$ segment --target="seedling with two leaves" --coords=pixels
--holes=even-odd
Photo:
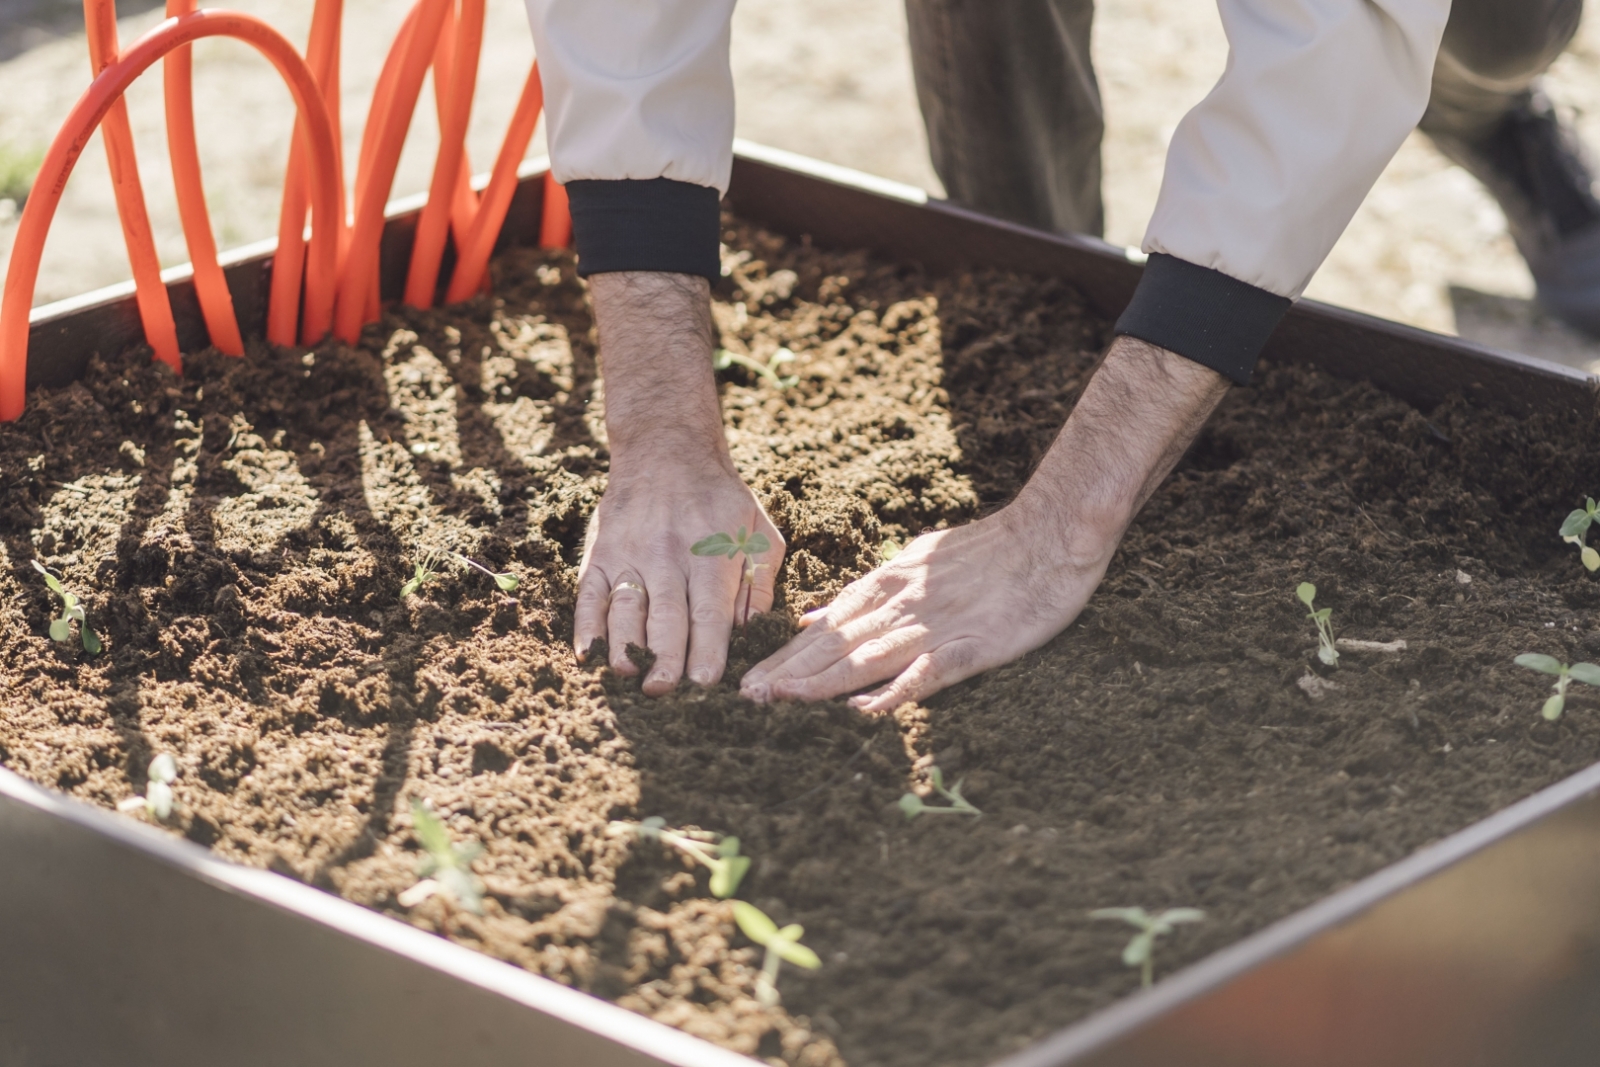
[[[1091,918],[1118,920],[1135,927],[1138,931],[1123,949],[1122,960],[1127,967],[1140,967],[1142,987],[1149,987],[1153,981],[1153,953],[1156,939],[1170,933],[1177,924],[1201,922],[1205,916],[1203,911],[1193,908],[1172,908],[1153,916],[1140,907],[1097,908],[1089,913]]]
[[[130,797],[118,803],[118,810],[125,812],[142,811],[159,821],[165,821],[171,814],[173,806],[173,795],[170,783],[179,775],[175,760],[170,754],[160,753],[153,758],[148,767],[145,795]]]
[[[949,801],[948,806],[930,804],[914,792],[906,792],[898,802],[900,808],[909,820],[923,814],[979,816],[983,813],[963,797],[961,791],[963,780],[959,780],[947,789],[944,785],[942,772],[938,766],[932,766],[929,772],[935,793]]]
[[[484,853],[481,844],[475,841],[460,845],[453,843],[443,821],[421,802],[413,798],[411,805],[414,833],[426,852],[418,866],[419,882],[400,894],[396,901],[405,907],[413,907],[432,896],[442,894],[473,914],[482,914],[483,882],[471,871],[471,863]]]
[[[736,353],[726,349],[717,349],[714,358],[714,369],[724,370],[733,365],[738,365],[750,370],[768,381],[773,387],[781,391],[792,387],[798,383],[798,376],[779,376],[778,368],[795,361],[796,355],[789,349],[785,347],[778,349],[767,363],[763,364],[753,358]]]
[[[776,981],[782,961],[811,970],[820,969],[821,961],[814,951],[799,942],[805,931],[801,925],[792,924],[779,928],[773,920],[761,910],[743,900],[734,900],[732,904],[735,919],[740,929],[751,941],[765,949],[763,968],[757,979],[755,990],[758,1002],[767,1007],[775,1006],[780,1000],[776,987]]]
[[[51,638],[58,643],[67,643],[70,639],[70,628],[73,621],[79,623],[80,639],[84,650],[92,655],[100,654],[103,646],[98,636],[87,622],[85,609],[77,596],[66,590],[61,581],[37,560],[32,560],[32,566],[43,576],[48,588],[60,598],[63,610],[62,617],[52,620],[49,630]]]
[[[748,623],[755,574],[758,567],[767,565],[754,563],[754,556],[767,552],[771,546],[768,538],[760,532],[749,532],[741,525],[735,535],[719,532],[711,534],[693,544],[690,549],[692,554],[703,557],[714,557],[725,556],[733,560],[743,553],[744,563],[742,582],[746,591],[743,618]]]
[[[731,897],[748,871],[751,859],[741,855],[739,838],[696,830],[674,830],[667,827],[664,819],[656,815],[640,822],[614,821],[609,824],[608,832],[615,836],[632,834],[642,839],[658,841],[677,850],[694,861],[707,867],[711,873],[709,887],[713,896],[720,898]]]
[[[519,579],[509,572],[497,573],[461,554],[452,552],[447,554],[430,553],[414,566],[414,576],[401,587],[400,598],[404,599],[418,592],[422,586],[438,577],[447,558],[452,558],[462,565],[478,570],[492,579],[501,591],[511,593],[519,587]]]
[[[1561,526],[1559,532],[1564,541],[1580,546],[1580,560],[1590,572],[1600,570],[1600,552],[1585,543],[1589,529],[1600,517],[1600,511],[1594,498],[1587,498],[1585,507],[1571,511]]]
[[[1319,640],[1318,658],[1321,662],[1330,667],[1336,666],[1340,655],[1335,646],[1330,624],[1331,608],[1316,609],[1313,602],[1317,591],[1315,585],[1309,582],[1301,582],[1296,590],[1296,596],[1308,609],[1308,617],[1313,620],[1317,628]]]
[[[1523,653],[1513,660],[1518,665],[1556,677],[1553,687],[1556,692],[1545,701],[1541,713],[1547,721],[1554,721],[1560,718],[1564,710],[1567,691],[1571,681],[1576,680],[1591,686],[1600,687],[1600,666],[1585,662],[1568,665],[1551,656],[1535,653]]]

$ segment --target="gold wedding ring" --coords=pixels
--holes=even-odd
[[[613,598],[619,591],[626,590],[632,590],[642,595],[646,595],[646,591],[644,587],[636,582],[624,580],[616,584],[612,589],[610,594]]]

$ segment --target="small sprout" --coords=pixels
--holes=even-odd
[[[750,357],[722,349],[717,350],[714,357],[714,366],[716,370],[724,370],[735,364],[745,367],[764,378],[777,389],[781,391],[792,387],[798,383],[798,376],[781,376],[776,372],[779,367],[795,361],[796,355],[789,349],[785,347],[778,349],[767,364],[763,364]]]
[[[500,590],[509,593],[515,591],[520,584],[518,579],[510,572],[496,573],[461,554],[455,552],[454,557],[464,565],[477,570],[493,579]]]
[[[1600,511],[1594,498],[1587,498],[1585,507],[1571,512],[1561,526],[1559,532],[1564,541],[1578,545],[1580,549],[1580,558],[1584,566],[1592,572],[1600,569],[1600,552],[1586,544],[1587,534],[1591,526],[1600,516]]]
[[[1177,924],[1201,922],[1205,917],[1204,912],[1193,908],[1172,908],[1153,916],[1140,907],[1099,908],[1089,913],[1091,918],[1119,920],[1137,928],[1139,932],[1129,941],[1121,954],[1125,966],[1141,968],[1142,987],[1149,987],[1153,981],[1153,953],[1156,939],[1169,933]]]
[[[820,969],[821,961],[814,951],[798,942],[804,934],[804,928],[796,923],[779,928],[773,920],[758,908],[742,900],[734,900],[732,904],[735,919],[742,932],[752,941],[766,950],[763,967],[756,984],[757,1001],[768,1008],[779,1003],[776,981],[782,961],[811,970]]]
[[[411,805],[415,835],[426,852],[418,867],[419,881],[396,899],[403,907],[412,907],[434,895],[443,894],[474,914],[482,914],[483,883],[471,870],[471,863],[483,853],[483,847],[476,841],[461,845],[453,844],[443,822],[420,801],[413,799]]]
[[[142,796],[134,796],[121,801],[117,806],[119,811],[128,812],[142,810],[159,821],[164,821],[171,815],[173,804],[173,795],[170,783],[176,779],[178,770],[175,760],[170,754],[160,753],[153,758],[148,767],[146,793]]]
[[[961,795],[962,779],[946,790],[940,768],[933,766],[929,772],[935,792],[950,802],[948,806],[931,805],[914,792],[907,792],[900,798],[899,807],[909,820],[923,814],[981,816],[981,812]]]
[[[1600,666],[1583,661],[1569,666],[1551,656],[1535,653],[1524,653],[1516,657],[1514,661],[1517,665],[1557,677],[1553,687],[1556,692],[1545,701],[1541,713],[1547,721],[1556,721],[1564,711],[1567,689],[1573,679],[1591,686],[1600,687]]]
[[[1297,587],[1296,596],[1309,610],[1309,616],[1317,626],[1319,641],[1318,659],[1329,667],[1336,666],[1339,656],[1332,634],[1330,620],[1331,608],[1316,609],[1313,602],[1316,595],[1316,586],[1309,582],[1303,582]]]
[[[756,570],[767,564],[756,564],[753,557],[769,550],[771,541],[761,532],[749,532],[741,525],[735,535],[719,532],[711,534],[692,545],[690,550],[693,555],[705,557],[726,556],[732,560],[742,553],[744,557],[743,583],[746,589],[746,601],[743,619],[748,622],[753,591],[753,584]]]
[[[414,564],[414,576],[401,587],[399,594],[400,599],[405,599],[417,593],[423,585],[439,577],[440,557],[435,553],[429,552],[421,561]]]
[[[902,550],[903,545],[891,538],[885,538],[880,545],[880,557],[883,562],[888,562],[894,559]]]
[[[643,839],[655,840],[674,848],[708,868],[711,873],[709,887],[713,896],[724,899],[733,896],[750,866],[751,858],[740,855],[740,842],[736,836],[725,836],[698,830],[674,830],[667,828],[665,820],[659,816],[648,818],[639,823],[615,821],[609,824],[608,832],[615,836],[633,834]]]
[[[85,609],[77,596],[67,591],[59,579],[37,560],[32,560],[32,566],[43,576],[48,588],[61,599],[63,611],[61,617],[53,620],[49,628],[51,639],[59,643],[67,643],[70,639],[70,624],[75,621],[79,624],[80,638],[84,650],[93,656],[99,654],[103,648],[101,640],[87,622]]]

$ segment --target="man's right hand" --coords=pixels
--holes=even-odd
[[[599,337],[611,462],[607,488],[588,530],[578,585],[573,644],[581,661],[596,638],[607,637],[612,669],[627,676],[639,671],[627,654],[629,644],[648,647],[656,657],[642,688],[653,697],[673,690],[687,669],[690,680],[706,686],[721,679],[733,622],[769,609],[785,543],[739,476],[727,448],[712,365],[714,339],[707,280],[677,273],[628,272],[593,275],[590,284]],[[753,581],[744,583],[745,560],[692,555],[689,546],[716,532],[735,534],[739,528],[766,536],[770,547],[754,559]]]

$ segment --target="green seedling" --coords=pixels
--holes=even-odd
[[[464,565],[477,570],[493,579],[497,586],[501,591],[509,593],[515,591],[520,584],[518,579],[510,572],[496,573],[461,554],[453,554],[456,560]]]
[[[411,806],[415,835],[426,851],[418,866],[419,881],[396,899],[403,907],[411,907],[437,894],[443,894],[473,914],[482,914],[483,883],[471,870],[471,863],[483,853],[483,847],[475,841],[460,845],[453,843],[443,822],[421,802],[413,799]]]
[[[935,792],[950,802],[948,806],[931,805],[914,792],[907,792],[900,798],[899,807],[909,820],[923,814],[979,816],[983,813],[961,795],[962,780],[958,780],[952,787],[945,788],[941,769],[934,765],[929,771]]]
[[[52,621],[49,628],[50,638],[59,643],[67,643],[70,639],[70,624],[75,621],[79,624],[80,638],[84,650],[92,655],[99,654],[103,648],[101,640],[87,622],[85,610],[79,598],[66,590],[60,580],[38,561],[33,559],[32,565],[44,578],[48,588],[61,599],[63,611],[61,617]]]
[[[1600,516],[1600,511],[1594,498],[1587,498],[1585,507],[1571,512],[1561,526],[1559,532],[1564,541],[1578,545],[1580,549],[1580,558],[1584,566],[1592,572],[1600,569],[1600,551],[1586,544],[1587,532]]]
[[[779,1002],[776,981],[782,961],[811,970],[820,969],[821,961],[815,952],[798,941],[804,934],[804,928],[796,923],[779,928],[773,920],[759,909],[744,901],[736,900],[732,902],[736,922],[743,933],[753,942],[765,949],[764,965],[756,983],[756,995],[758,1002],[767,1007],[775,1006]]]
[[[1570,666],[1551,656],[1534,653],[1524,653],[1516,657],[1514,661],[1517,665],[1557,677],[1553,687],[1556,692],[1545,701],[1541,713],[1547,721],[1555,721],[1561,716],[1564,710],[1567,691],[1571,681],[1576,680],[1591,686],[1600,687],[1600,666],[1585,662],[1577,663]]]
[[[751,858],[740,855],[739,838],[695,830],[673,830],[668,828],[664,819],[658,816],[647,818],[638,823],[615,821],[609,824],[608,831],[613,835],[635,835],[642,839],[658,841],[679,851],[694,861],[706,866],[711,873],[709,887],[714,897],[727,898],[734,894],[750,866]]]
[[[1335,646],[1330,624],[1331,608],[1315,609],[1314,600],[1317,591],[1315,585],[1309,582],[1303,582],[1297,587],[1296,596],[1308,609],[1309,613],[1308,617],[1313,620],[1318,630],[1319,641],[1318,660],[1331,667],[1337,665],[1339,654]]]
[[[159,821],[165,821],[171,814],[173,806],[173,795],[170,783],[176,779],[178,770],[175,760],[170,754],[162,753],[154,757],[148,766],[146,791],[144,795],[130,797],[118,803],[118,811],[129,812],[142,810]]]
[[[763,364],[750,357],[738,354],[726,349],[717,349],[714,358],[714,366],[716,370],[724,370],[733,365],[738,365],[748,369],[764,378],[777,389],[784,390],[798,384],[798,376],[780,376],[777,372],[779,367],[795,361],[796,355],[787,348],[779,348],[767,363]]]
[[[430,552],[421,561],[414,564],[414,576],[400,588],[399,597],[405,599],[417,593],[423,585],[439,577],[441,560],[438,554]]]
[[[894,559],[902,550],[903,546],[898,542],[891,538],[885,538],[880,545],[880,557],[883,562],[888,562]]]
[[[1172,908],[1153,916],[1140,907],[1099,908],[1089,913],[1091,918],[1119,920],[1135,927],[1138,931],[1122,951],[1122,960],[1127,967],[1140,967],[1142,987],[1149,987],[1153,981],[1153,953],[1156,939],[1169,933],[1178,924],[1201,922],[1205,916],[1202,910],[1191,908]]]
[[[756,570],[765,564],[756,564],[753,557],[769,550],[771,541],[761,532],[749,532],[741,525],[735,535],[719,532],[711,534],[692,545],[689,551],[696,556],[708,557],[725,556],[733,560],[742,553],[744,557],[743,583],[746,589],[746,603],[742,618],[748,621],[753,593],[753,586]]]

